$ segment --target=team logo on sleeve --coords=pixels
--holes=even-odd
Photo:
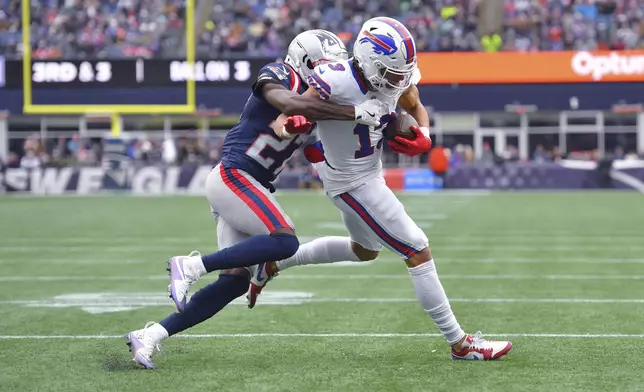
[[[387,35],[377,34],[373,34],[368,31],[363,31],[364,36],[360,41],[360,43],[364,43],[368,42],[373,45],[373,49],[376,54],[386,55],[388,56],[394,54],[398,50],[396,46],[393,38]]]
[[[288,78],[289,75],[288,74],[282,67],[274,66],[268,66],[268,70],[269,68],[280,80],[284,80]]]

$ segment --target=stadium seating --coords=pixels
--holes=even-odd
[[[214,2],[209,18],[205,18],[198,40],[198,50],[201,55],[277,56],[283,53],[290,40],[299,32],[312,28],[323,28],[336,32],[349,44],[364,20],[377,15],[395,15],[411,29],[420,51],[527,51],[590,50],[600,48],[619,50],[644,47],[644,2],[636,0],[619,0],[612,2],[589,0],[440,0],[432,1],[410,0],[381,2],[316,0],[223,0]],[[47,58],[100,56],[109,58],[171,56],[180,44],[183,28],[183,0],[83,0],[70,7],[64,0],[40,0],[32,4],[32,34],[36,57]],[[0,14],[0,52],[10,56],[20,56],[20,0],[2,0]]]

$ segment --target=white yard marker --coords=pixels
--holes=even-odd
[[[8,300],[0,301],[0,305],[16,305],[31,308],[79,308],[89,313],[95,314],[127,311],[149,307],[170,306],[170,301],[164,293],[78,293],[58,295],[51,299],[39,300]],[[268,291],[259,298],[259,305],[300,305],[310,303],[414,303],[418,301],[414,298],[323,298],[314,298],[311,292]],[[546,303],[605,304],[644,304],[644,299],[617,299],[595,298],[451,298],[450,303]],[[230,303],[234,305],[246,305],[245,300],[241,297]]]
[[[342,230],[346,231],[346,229],[345,225],[341,222],[329,221],[325,221],[327,222],[320,222],[316,224],[316,227],[322,229],[338,230]]]
[[[51,299],[43,300],[16,300],[0,301],[0,305],[18,305],[31,308],[78,308],[92,314],[96,314],[129,311],[148,307],[171,306],[166,293],[78,293],[58,295]],[[267,291],[261,295],[261,305],[300,305],[310,300],[313,294],[308,292],[286,291]],[[241,297],[233,301],[231,305],[246,305],[245,299]]]

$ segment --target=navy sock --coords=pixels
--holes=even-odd
[[[246,293],[249,286],[249,278],[245,276],[225,274],[227,275],[220,275],[217,281],[213,282],[197,291],[189,300],[183,312],[179,313],[173,313],[159,323],[168,331],[170,336],[185,330],[210,318],[220,311],[228,304],[238,297]]]
[[[202,256],[202,261],[207,272],[218,270],[247,267],[265,262],[276,261],[286,259],[294,255],[297,251],[299,247],[299,242],[296,236],[288,234],[278,233],[270,235],[259,235],[253,236],[237,244],[214,253]]]

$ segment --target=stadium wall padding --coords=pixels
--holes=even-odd
[[[530,164],[508,163],[500,165],[487,165],[465,164],[450,170],[446,177],[436,176],[428,169],[402,169],[384,170],[384,176],[389,186],[394,190],[429,191],[445,188],[455,189],[546,190],[605,189],[644,189],[644,165],[633,167],[606,162],[600,165],[584,161],[584,165],[540,164]],[[140,195],[203,195],[206,177],[213,167],[205,165],[168,166],[152,166],[129,167],[120,169],[106,169],[98,167],[82,167],[48,168],[31,170],[11,168],[0,174],[0,192],[20,192],[39,195],[57,195],[64,194],[87,195],[112,192]],[[297,189],[305,181],[310,181],[312,175],[307,171],[283,173],[275,184],[278,189]]]

